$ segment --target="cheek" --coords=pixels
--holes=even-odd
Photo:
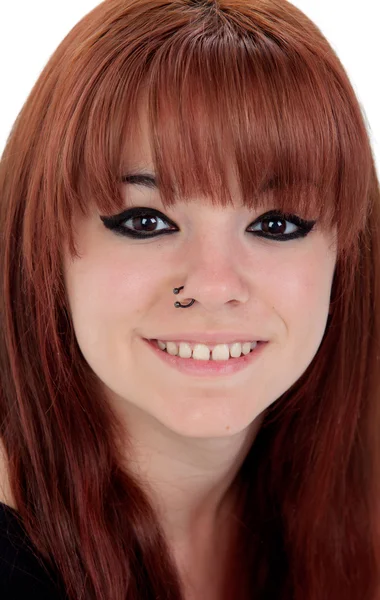
[[[317,351],[324,335],[328,316],[333,275],[333,265],[325,256],[314,255],[298,263],[294,262],[288,269],[284,268],[277,278],[278,287],[277,292],[277,300],[272,303],[283,324],[288,339],[293,340],[295,352],[301,347],[310,360]]]
[[[91,260],[82,259],[72,265],[67,277],[67,286],[72,314],[75,319],[79,317],[85,321],[94,320],[100,327],[103,323],[117,320],[118,316],[125,319],[127,315],[140,311],[141,301],[149,284],[149,273],[143,274],[141,269],[135,270],[128,264],[118,264],[117,260],[112,260],[112,257],[108,257],[107,261]]]

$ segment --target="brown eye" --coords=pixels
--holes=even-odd
[[[146,239],[172,233],[179,230],[173,222],[159,211],[147,208],[137,207],[125,211],[119,215],[108,217],[100,217],[105,227],[113,231],[119,235],[123,235],[127,237],[139,239]]]
[[[273,234],[285,234],[287,226],[286,224],[288,222],[284,219],[279,219],[267,218],[262,221],[263,225],[262,230],[264,233]]]
[[[157,219],[154,215],[149,215],[145,216],[141,215],[142,216],[136,216],[132,217],[124,222],[126,223],[130,222],[131,223],[130,227],[135,231],[142,232],[154,232],[157,225]]]
[[[169,218],[159,211],[144,207],[138,207],[129,209],[120,214],[109,217],[102,216],[100,217],[105,227],[111,230],[116,234],[135,239],[149,239],[155,237],[171,234],[180,231],[175,223]],[[306,237],[313,228],[317,221],[306,221],[295,215],[290,214],[286,214],[273,210],[263,215],[248,227],[248,232],[258,237],[277,242],[282,241],[294,240],[300,238]]]
[[[275,211],[270,211],[259,218],[249,227],[248,231],[257,237],[261,237],[273,241],[284,241],[293,240],[306,237],[313,228],[317,221],[306,221],[295,215],[289,214],[285,214]]]

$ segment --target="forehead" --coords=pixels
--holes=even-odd
[[[151,139],[152,134],[149,123],[146,99],[142,99],[139,103],[135,118],[131,123],[127,138],[125,149],[125,167],[132,168],[147,169],[152,173],[154,168],[153,153],[153,149]]]
[[[124,166],[123,177],[136,174],[151,175],[156,181],[156,177],[154,150],[152,140],[152,131],[150,123],[147,102],[145,97],[139,104],[135,119],[129,130],[123,156],[124,160]],[[241,198],[241,192],[238,181],[238,177],[233,167],[233,161],[229,159],[226,151],[224,172],[226,176],[231,197],[231,207],[238,208],[243,205]],[[169,115],[161,127],[161,135],[166,128],[169,132],[175,124],[170,122],[170,117]],[[186,201],[190,201],[201,196],[205,199],[206,195],[198,192],[193,198],[187,198]],[[151,190],[159,192],[159,183],[156,190],[149,186]],[[178,197],[180,202],[184,198]]]

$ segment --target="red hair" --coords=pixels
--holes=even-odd
[[[316,26],[299,10],[284,0],[172,0],[106,0],[74,27],[48,62],[19,115],[7,143],[0,167],[0,432],[9,461],[11,490],[28,535],[45,561],[59,573],[71,600],[135,600],[161,598],[182,599],[181,582],[160,525],[142,487],[121,463],[121,425],[102,396],[98,381],[77,346],[63,279],[62,254],[65,240],[74,256],[73,217],[78,210],[88,215],[91,200],[104,215],[125,209],[119,186],[128,153],[128,142],[143,93],[146,97],[155,162],[163,203],[175,203],[174,188],[186,199],[197,194],[222,205],[231,200],[227,179],[228,167],[234,166],[245,205],[255,207],[265,193],[274,198],[277,208],[319,218],[322,227],[337,227],[338,255],[331,296],[333,311],[318,352],[302,377],[265,411],[264,421],[236,480],[241,527],[231,550],[230,572],[226,574],[226,598],[296,600],[373,600],[378,592],[380,577],[379,523],[380,483],[379,393],[380,389],[380,193],[369,138],[359,103],[339,59]]]

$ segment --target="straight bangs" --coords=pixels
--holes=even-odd
[[[307,44],[307,28],[315,39],[316,27],[299,12],[304,31],[285,27],[280,3],[266,13],[264,3],[258,9],[246,3],[220,3],[218,8],[181,2],[164,11],[158,5],[139,3],[139,11],[123,3],[124,14],[111,13],[113,21],[100,23],[96,35],[83,25],[77,42],[82,52],[60,73],[63,82],[59,113],[70,115],[70,125],[58,121],[55,139],[60,141],[61,186],[56,196],[64,204],[57,209],[61,215],[68,215],[78,206],[86,214],[90,199],[102,214],[110,214],[123,210],[128,199],[120,184],[135,157],[130,141],[143,107],[147,111],[154,168],[161,199],[165,207],[200,196],[219,206],[238,200],[251,210],[266,206],[309,219],[318,219],[318,227],[325,229],[337,228],[338,248],[341,252],[352,246],[364,226],[368,215],[371,151],[357,100],[340,63],[319,33],[320,53]],[[231,189],[231,175],[235,175],[239,190]],[[73,247],[70,228],[66,232]]]

